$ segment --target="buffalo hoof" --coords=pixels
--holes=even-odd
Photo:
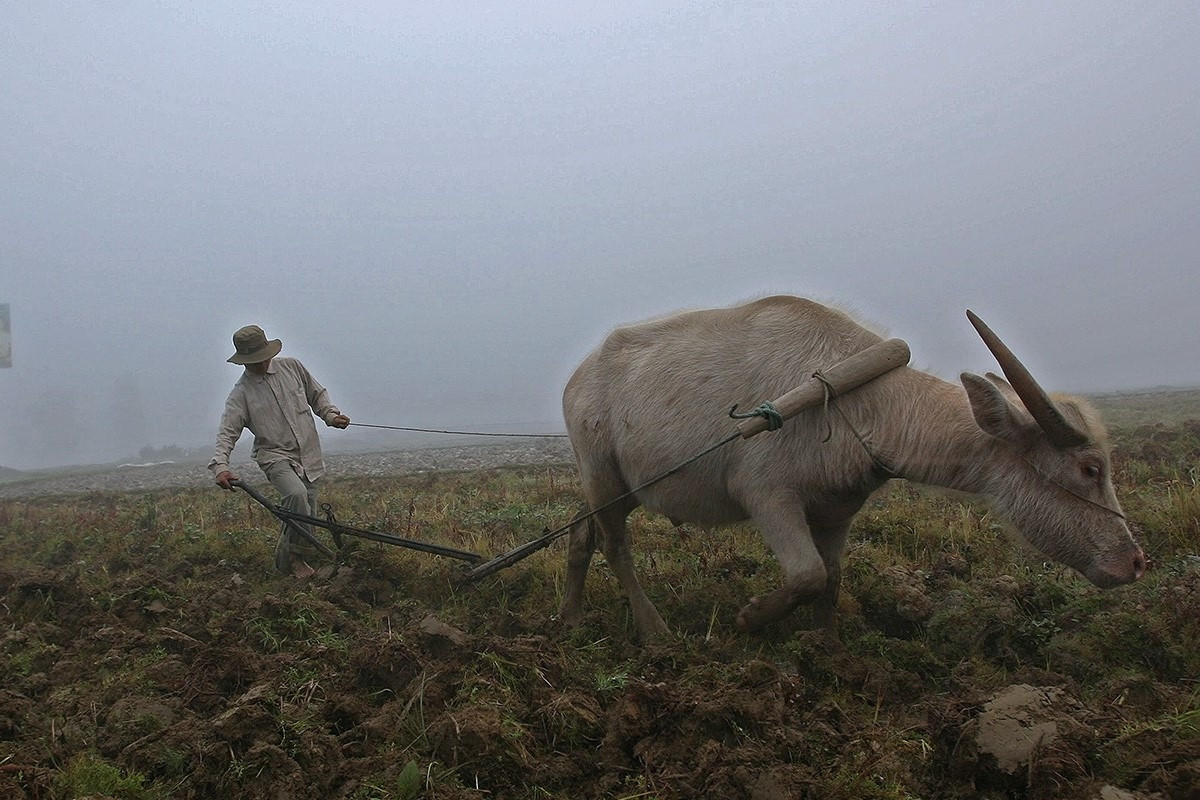
[[[668,639],[671,635],[670,629],[655,609],[651,609],[642,615],[635,614],[635,627],[638,639],[641,643],[645,644]]]
[[[739,630],[749,633],[757,632],[772,620],[767,619],[760,599],[756,596],[751,598],[747,604],[739,612],[736,619],[736,625]]]
[[[797,606],[804,597],[788,587],[782,587],[762,597],[752,597],[747,604],[739,612],[736,625],[744,632],[756,632],[770,624],[785,619]]]
[[[557,613],[553,618],[556,623],[568,629],[578,627],[583,621],[583,614],[582,609],[575,607],[569,607],[564,605],[559,609]]]

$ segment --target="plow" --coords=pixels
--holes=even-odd
[[[806,410],[834,402],[837,398],[890,371],[907,364],[910,358],[909,346],[902,340],[893,338],[877,343],[825,369],[815,372],[805,381],[774,400],[765,402],[749,412],[738,413],[735,406],[728,411],[728,416],[735,421],[729,434],[691,457],[607,502],[575,517],[558,528],[545,530],[535,539],[491,558],[461,549],[344,524],[337,521],[329,503],[321,505],[325,518],[290,511],[274,503],[242,479],[232,482],[323,555],[336,559],[347,537],[367,540],[461,561],[468,565],[461,580],[473,582],[510,566],[545,548],[596,513],[672,476],[711,453],[739,439],[749,439],[761,433],[780,429],[786,421]],[[321,528],[330,531],[336,549],[331,549],[309,529]]]

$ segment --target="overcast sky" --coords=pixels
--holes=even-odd
[[[23,468],[124,459],[146,445],[208,446],[239,368],[227,363],[234,329],[256,322],[306,364],[356,422],[492,430],[561,430],[560,390],[576,364],[613,326],[685,308],[724,305],[775,292],[837,302],[911,345],[915,364],[954,381],[959,371],[995,369],[962,312],[971,307],[993,326],[1050,390],[1089,391],[1200,384],[1200,147],[1200,6],[1197,2],[939,2],[473,3],[59,2],[3,2],[0,27],[0,299],[11,306],[14,367],[0,371],[0,465]],[[355,434],[321,428],[328,446]]]

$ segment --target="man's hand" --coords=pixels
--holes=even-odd
[[[234,492],[235,488],[232,484],[233,481],[237,481],[238,479],[237,475],[228,470],[224,470],[215,475],[215,481],[218,485],[227,490]]]
[[[333,427],[344,429],[350,425],[350,418],[343,414],[338,414],[330,420],[328,424]]]

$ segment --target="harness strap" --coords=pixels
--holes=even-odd
[[[1020,455],[1021,460],[1025,462],[1033,471],[1036,475],[1065,493],[1111,514],[1124,521],[1128,519],[1125,514],[1104,504],[1091,499],[1080,494],[1047,474],[1031,461],[1023,455]]]
[[[872,473],[884,480],[904,477],[877,454],[841,409],[830,402],[837,397],[835,390],[819,371],[812,375],[825,386],[825,409],[827,414],[831,405],[872,459]],[[1075,498],[1109,513],[1124,521],[1128,519],[1123,513],[1104,504],[1082,495],[1047,474],[1022,454],[1020,458],[1041,478],[1061,491]],[[832,434],[832,428],[827,419],[827,435],[823,441],[828,441]]]

